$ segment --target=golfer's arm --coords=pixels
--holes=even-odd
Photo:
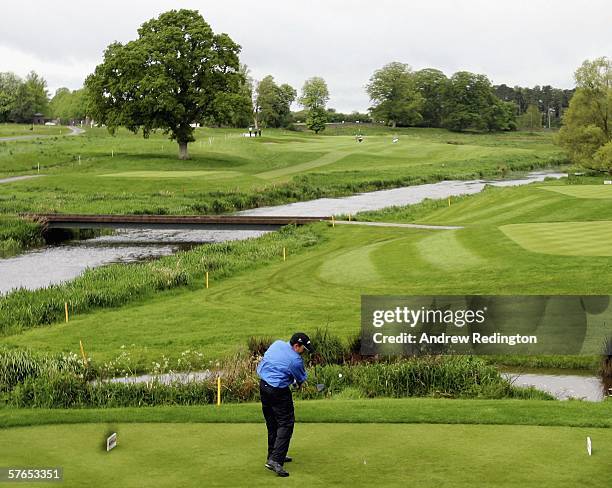
[[[299,363],[297,362],[292,363],[291,368],[291,373],[293,376],[296,384],[299,389],[307,379],[307,374],[303,366],[303,362],[299,361]]]

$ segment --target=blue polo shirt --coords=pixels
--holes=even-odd
[[[280,388],[285,388],[291,385],[295,381],[300,384],[307,380],[307,376],[301,355],[294,351],[290,343],[285,341],[277,340],[267,350],[257,368],[257,372],[260,378],[272,386]]]

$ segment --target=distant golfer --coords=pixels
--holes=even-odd
[[[284,463],[292,460],[287,454],[294,427],[294,409],[290,385],[294,384],[299,388],[307,380],[307,375],[301,355],[307,350],[312,353],[314,349],[308,336],[304,333],[295,333],[288,342],[277,340],[267,350],[257,368],[257,372],[260,378],[260,392],[262,407],[268,433],[268,452],[265,467],[275,472],[278,476],[285,477],[290,475],[283,467]]]

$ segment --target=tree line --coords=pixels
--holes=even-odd
[[[569,102],[575,90],[573,89],[561,89],[555,88],[549,85],[541,86],[537,85],[532,88],[519,86],[509,87],[504,84],[494,86],[495,94],[502,100],[514,103],[516,107],[517,115],[517,123],[519,128],[530,129],[534,129],[544,127],[554,128],[561,127],[562,117],[569,106]]]
[[[50,119],[56,119],[66,123],[75,120],[81,120],[86,117],[88,110],[88,98],[85,88],[71,91],[67,88],[58,88],[54,96],[50,99],[46,79],[32,71],[23,79],[11,72],[0,72],[0,123],[10,122],[25,123],[32,123],[35,114],[39,113]]]

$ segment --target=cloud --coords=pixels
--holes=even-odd
[[[144,21],[172,8],[197,8],[216,32],[226,32],[243,47],[241,60],[249,66],[257,79],[271,73],[278,82],[288,82],[299,90],[305,79],[316,75],[326,78],[331,92],[330,105],[342,111],[364,110],[370,105],[363,87],[374,70],[391,61],[407,62],[415,69],[435,67],[449,75],[458,70],[467,70],[486,74],[495,83],[526,86],[550,84],[562,88],[571,88],[573,71],[585,59],[612,54],[612,37],[609,22],[612,6],[608,0],[591,0],[579,8],[573,0],[516,0],[511,3],[486,0],[429,0],[425,2],[405,2],[389,0],[311,0],[305,3],[270,0],[259,1],[226,0],[222,2],[151,0],[90,2],[37,2],[27,0],[3,5],[0,39],[0,71],[12,70],[22,75],[33,69],[42,74],[53,88],[61,86],[77,88],[100,60],[106,45],[115,40],[122,42],[135,38],[137,29]]]

